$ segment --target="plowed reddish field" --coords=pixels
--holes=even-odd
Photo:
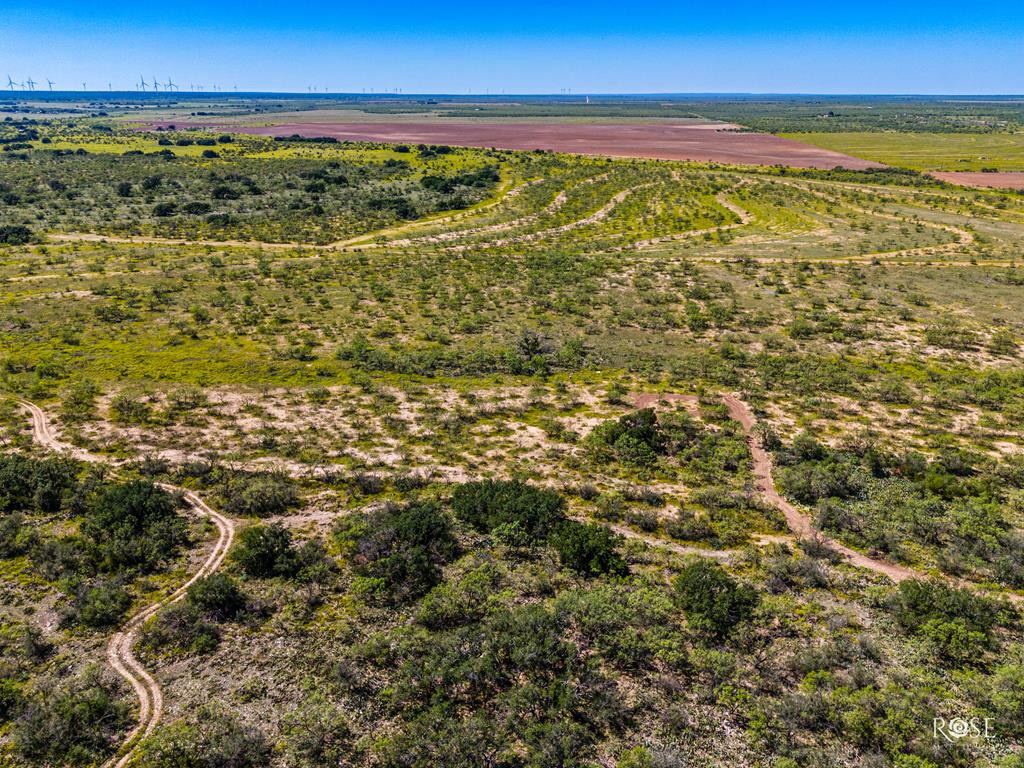
[[[862,169],[881,166],[877,163],[768,134],[744,132],[723,124],[602,124],[459,122],[434,122],[350,123],[338,122],[307,124],[295,122],[271,126],[245,126],[221,122],[199,126],[262,135],[332,136],[340,140],[440,144],[525,150],[542,149],[562,152],[617,157],[642,157],[678,160],[709,161],[731,164],[772,165],[778,164],[797,167]],[[187,126],[176,122],[179,129]]]
[[[1024,172],[998,172],[994,173],[957,171],[953,172],[932,171],[931,175],[950,183],[966,186],[1024,190]]]

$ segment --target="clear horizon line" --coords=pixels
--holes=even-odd
[[[426,91],[420,92],[358,91],[248,90],[234,88],[215,90],[183,90],[161,91],[130,89],[54,89],[18,90],[0,89],[0,97],[34,98],[61,95],[83,95],[96,96],[109,95],[180,98],[195,96],[289,96],[314,98],[321,97],[385,98],[398,100],[421,98],[513,98],[517,97],[563,99],[625,97],[674,98],[685,97],[823,97],[948,98],[975,98],[979,97],[1013,99],[1024,99],[1024,93],[993,92],[861,91],[574,91],[560,92],[538,91],[519,91],[495,93],[492,88],[481,91]]]

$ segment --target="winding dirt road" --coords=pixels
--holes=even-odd
[[[165,607],[181,600],[186,596],[187,589],[198,580],[215,572],[223,562],[234,540],[235,526],[230,519],[216,512],[192,491],[161,483],[160,487],[169,492],[180,494],[196,514],[211,519],[218,531],[218,538],[211,552],[190,579],[172,592],[133,615],[123,627],[108,642],[106,654],[110,666],[131,685],[139,700],[138,722],[125,739],[119,752],[105,764],[104,768],[124,768],[132,758],[139,740],[152,732],[162,716],[163,706],[162,694],[159,685],[133,654],[133,648],[139,630],[146,621]],[[18,403],[31,415],[33,441],[49,450],[92,463],[108,463],[104,458],[60,441],[53,432],[45,413],[31,401],[18,399]]]
[[[655,237],[637,241],[628,245],[620,246],[614,250],[620,251],[631,250],[638,250],[649,246],[701,237],[705,235],[728,231],[743,227],[752,223],[754,218],[751,213],[726,197],[726,192],[717,194],[715,199],[720,205],[734,214],[739,218],[739,222]]]
[[[835,551],[849,564],[884,575],[897,584],[907,579],[929,580],[932,574],[867,555],[823,535],[811,524],[811,518],[779,494],[772,476],[772,460],[753,431],[757,421],[749,404],[737,394],[722,394],[721,399],[731,418],[743,428],[754,464],[754,474],[758,491],[764,500],[784,514],[786,524],[798,539],[816,538],[830,549]],[[647,392],[632,396],[635,408],[651,408],[660,402],[684,402],[688,408],[695,408],[699,401],[695,395],[655,392]],[[990,594],[986,590],[973,583],[950,577],[941,577],[947,584],[982,594]],[[1024,595],[1013,592],[999,592],[998,595],[1017,605],[1024,605]]]
[[[741,425],[745,434],[751,453],[757,490],[763,498],[782,512],[791,531],[798,539],[814,536],[841,556],[847,563],[885,576],[897,583],[907,579],[929,579],[929,574],[884,560],[874,558],[853,549],[832,538],[823,535],[813,528],[811,518],[782,496],[776,489],[772,473],[773,467],[771,456],[762,446],[753,431],[756,419],[750,406],[737,394],[722,394],[721,401],[727,408],[731,418]],[[644,393],[633,396],[633,405],[638,408],[653,407],[662,402],[683,402],[690,408],[696,407],[699,401],[696,396],[671,393]],[[944,577],[945,581],[956,586],[984,592],[974,584],[950,577]],[[1003,593],[1011,602],[1024,606],[1024,595],[1013,593]]]
[[[742,425],[752,456],[756,486],[763,498],[782,512],[791,531],[799,538],[806,538],[815,535],[829,547],[837,552],[850,564],[885,575],[895,582],[911,578],[927,578],[926,575],[909,568],[886,561],[873,558],[850,548],[833,539],[825,537],[813,529],[811,519],[782,496],[776,489],[772,474],[773,464],[770,456],[753,433],[756,420],[749,405],[735,394],[724,394],[721,399],[728,409],[731,418]]]

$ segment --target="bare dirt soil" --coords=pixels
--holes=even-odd
[[[993,173],[985,172],[951,171],[953,172],[934,171],[929,174],[949,183],[965,186],[1024,190],[1024,172],[1017,171],[997,172]]]
[[[369,123],[347,122],[293,122],[268,126],[253,126],[242,123],[222,122],[190,125],[175,120],[175,128],[195,127],[269,136],[327,136],[350,141],[440,144],[520,150],[540,149],[579,154],[618,157],[638,157],[748,165],[783,165],[797,167],[863,169],[882,166],[877,163],[768,134],[740,131],[737,126],[719,123],[597,124],[450,122],[385,122]],[[168,122],[156,122],[151,127],[168,127]]]

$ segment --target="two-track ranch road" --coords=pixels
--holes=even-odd
[[[234,540],[235,526],[230,519],[216,512],[192,491],[161,483],[160,487],[169,492],[181,494],[194,512],[213,521],[218,530],[218,538],[211,552],[190,579],[172,592],[136,613],[108,642],[106,654],[111,667],[131,685],[139,700],[138,722],[126,738],[120,753],[105,764],[105,768],[124,768],[134,756],[134,749],[140,739],[151,733],[161,718],[163,707],[162,694],[158,684],[135,657],[133,647],[138,631],[145,622],[163,608],[184,598],[188,588],[198,580],[215,572],[223,562]],[[103,458],[60,441],[53,432],[45,413],[39,407],[27,400],[19,399],[18,403],[31,415],[33,440],[49,450],[67,455],[82,461],[104,463]]]
[[[806,538],[815,535],[850,564],[885,576],[897,583],[906,579],[928,579],[928,574],[900,565],[868,556],[814,530],[810,518],[781,495],[776,489],[772,473],[773,467],[771,457],[762,446],[753,431],[756,420],[750,407],[738,394],[722,394],[721,401],[728,409],[730,417],[742,426],[750,447],[757,490],[763,498],[782,512],[791,531],[798,538]],[[694,408],[699,402],[697,396],[668,393],[645,393],[633,396],[633,405],[638,408],[654,407],[661,402],[682,402]],[[952,585],[975,589],[974,585],[944,576],[945,581]],[[1024,604],[1024,595],[1009,593],[1005,597],[1017,604]]]

